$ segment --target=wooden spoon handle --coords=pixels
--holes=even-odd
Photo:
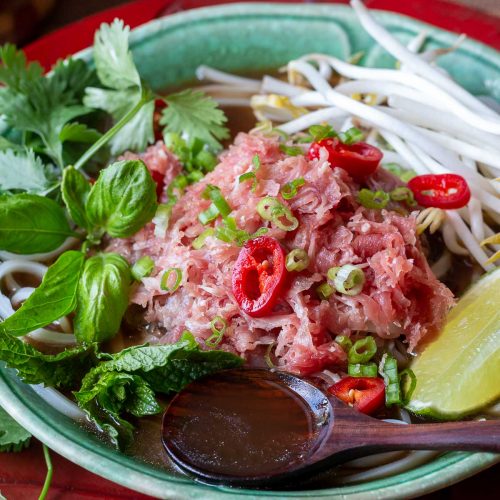
[[[381,422],[364,429],[368,433],[364,436],[356,434],[356,445],[386,450],[422,449],[428,450],[479,451],[500,453],[500,421],[489,420],[487,421],[474,421],[400,425]],[[355,443],[351,439],[351,446]]]

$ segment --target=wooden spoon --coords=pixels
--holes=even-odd
[[[259,369],[241,369],[224,371],[192,383],[174,397],[166,411],[163,422],[163,442],[168,454],[183,470],[206,482],[239,486],[263,487],[277,482],[295,480],[300,476],[313,474],[358,457],[386,451],[405,450],[450,450],[500,452],[500,422],[494,420],[401,425],[384,422],[360,413],[305,381],[288,373]]]

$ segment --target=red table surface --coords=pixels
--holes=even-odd
[[[135,27],[162,15],[191,8],[233,2],[229,0],[137,0],[93,15],[71,24],[48,35],[26,47],[29,60],[38,60],[48,69],[57,59],[67,56],[92,44],[94,32],[102,22],[110,22],[116,17],[122,18],[128,24]],[[442,0],[366,0],[366,5],[373,8],[397,12],[414,17],[448,30],[466,34],[500,50],[500,18],[488,16],[477,11]],[[124,498],[141,500],[149,497],[133,492],[101,478],[52,453],[55,471],[52,486],[49,495],[49,499],[69,499],[74,500],[98,498],[111,500]],[[45,465],[40,445],[36,442],[30,449],[16,454],[0,454],[0,492],[10,500],[23,500],[37,498],[45,477]],[[485,479],[481,486],[470,480],[451,490],[444,497],[450,499],[466,499],[479,494],[483,500],[493,499],[495,494],[492,486],[497,482],[498,467],[483,474]],[[348,3],[348,0],[341,0],[336,3]]]

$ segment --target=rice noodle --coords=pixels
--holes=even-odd
[[[52,260],[57,257],[62,253],[67,250],[75,246],[79,239],[72,237],[68,237],[63,244],[56,249],[50,252],[44,253],[27,254],[25,255],[19,254],[15,254],[10,252],[4,251],[0,251],[0,259],[5,261],[9,260],[32,261],[37,261],[44,262]]]
[[[59,412],[76,421],[82,421],[86,420],[86,415],[77,405],[57,390],[50,387],[45,387],[41,385],[31,385],[32,389],[45,401],[51,406]]]

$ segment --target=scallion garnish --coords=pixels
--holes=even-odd
[[[337,274],[340,269],[340,267],[331,267],[333,268],[329,268],[327,272],[327,278],[332,282],[334,281]]]
[[[312,125],[308,130],[308,132],[312,138],[311,142],[313,141],[318,142],[325,138],[334,137],[338,137],[337,132],[329,125]]]
[[[377,351],[377,347],[373,337],[368,336],[363,339],[357,340],[349,350],[348,355],[348,361],[353,364],[366,363],[375,355]]]
[[[400,202],[404,201],[408,206],[412,207],[417,205],[417,204],[414,198],[413,192],[407,187],[398,187],[393,190],[389,193],[391,200]]]
[[[304,152],[300,147],[296,146],[288,146],[284,144],[280,144],[279,147],[282,152],[289,156],[295,156],[302,155],[305,153]]]
[[[298,178],[294,180],[285,184],[281,189],[281,193],[284,199],[288,200],[296,196],[298,192],[298,189],[304,185],[305,185],[305,180],[302,178]]]
[[[353,265],[348,264],[343,266],[336,271],[333,282],[337,291],[342,294],[352,296],[357,295],[362,291],[365,281],[365,276],[363,271],[359,268]],[[329,277],[333,275],[335,267],[329,270]]]
[[[219,211],[214,203],[212,203],[207,210],[201,212],[198,216],[199,221],[204,225],[205,225],[211,222],[216,219],[219,215]]]
[[[398,375],[398,369],[397,362],[395,358],[386,353],[383,357],[382,362],[382,367],[381,371],[386,387],[385,396],[386,394],[386,406],[390,406],[394,404],[402,404],[401,396],[400,381]]]
[[[328,300],[330,296],[334,293],[335,289],[330,285],[328,283],[324,282],[316,288],[316,291],[318,295],[321,300]]]
[[[373,209],[381,209],[385,208],[390,200],[389,194],[384,191],[380,190],[376,191],[375,192],[365,188],[364,188],[359,191],[358,196],[358,202],[366,208]]]
[[[275,344],[275,342],[273,342],[269,344],[264,355],[264,359],[266,363],[269,368],[273,368],[276,366],[275,365],[271,359],[271,351]]]
[[[271,221],[277,227],[285,231],[292,231],[298,228],[299,223],[298,219],[293,216],[292,212],[275,198],[271,197],[266,197],[259,201],[256,208],[258,213],[262,219]]]
[[[222,341],[222,340],[227,328],[227,323],[225,319],[220,316],[217,316],[211,321],[210,326],[212,334],[205,342],[206,345],[213,348],[217,347]]]
[[[243,230],[238,227],[234,218],[230,217],[226,217],[220,225],[215,230],[215,237],[222,241],[229,243],[234,243],[239,246],[242,246],[245,242],[249,240],[265,234],[268,230],[267,228],[261,228],[252,234]]]
[[[142,278],[150,276],[154,268],[154,262],[152,258],[148,256],[143,256],[135,262],[131,269],[131,273],[133,277],[136,281],[141,281]]]
[[[204,245],[205,244],[205,240],[210,236],[214,235],[215,231],[215,229],[211,228],[209,228],[204,231],[196,238],[194,239],[192,243],[192,247],[196,250],[197,250],[201,249]]]
[[[413,393],[416,387],[417,381],[416,377],[414,373],[410,368],[406,368],[406,369],[399,373],[398,379],[399,381],[400,387],[402,394],[402,404],[407,405],[410,400]],[[407,376],[409,380],[409,386],[407,390],[405,390],[405,382],[404,380]]]
[[[372,362],[365,364],[355,363],[357,364],[349,363],[348,366],[348,375],[355,377],[377,377],[377,365]]]
[[[213,203],[222,217],[228,216],[231,212],[231,208],[228,203],[223,196],[219,187],[208,184],[201,196],[206,199],[211,199]]]
[[[344,144],[349,145],[355,144],[363,139],[363,132],[357,128],[356,127],[352,127],[346,131],[339,134],[340,139]]]
[[[161,289],[169,293],[175,292],[179,287],[182,280],[182,270],[179,268],[168,268],[164,273],[161,279],[160,286]],[[175,280],[172,285],[168,283],[171,281],[170,277],[175,274]]]
[[[255,192],[256,189],[258,184],[257,178],[255,172],[251,171],[252,172],[247,172],[239,176],[239,183],[242,183],[248,180],[252,180],[252,184],[251,191]]]
[[[302,271],[308,267],[310,262],[309,256],[305,250],[301,249],[294,249],[287,254],[285,264],[286,269],[290,272],[298,272]]]
[[[410,169],[406,169],[402,167],[396,163],[387,163],[383,165],[384,169],[390,172],[394,175],[400,178],[402,181],[407,182],[417,175],[415,171]]]
[[[255,171],[259,170],[261,163],[260,158],[258,154],[255,154],[252,159],[252,163]]]
[[[349,351],[353,344],[349,337],[342,335],[337,335],[334,340],[338,344],[339,344],[346,353],[349,352]]]

